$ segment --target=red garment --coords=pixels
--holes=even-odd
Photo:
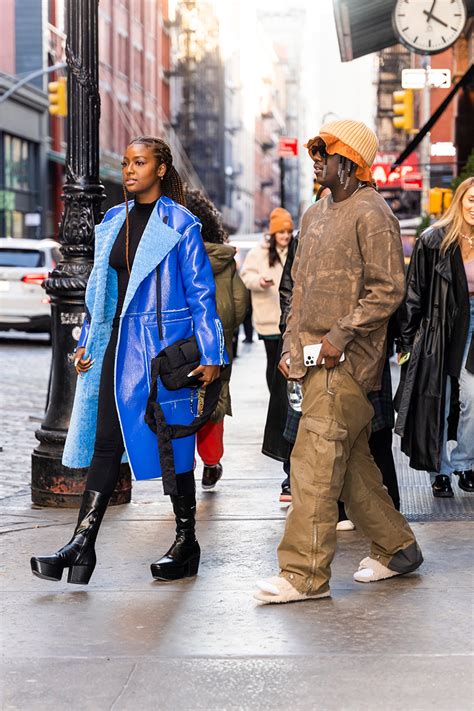
[[[223,439],[224,425],[223,421],[215,423],[209,421],[198,430],[197,435],[197,451],[206,466],[214,466],[220,462],[224,452]]]

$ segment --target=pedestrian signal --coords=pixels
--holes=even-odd
[[[413,90],[406,89],[404,90],[398,90],[393,92],[393,109],[394,117],[392,118],[393,126],[398,129],[401,129],[407,132],[411,132],[414,127],[414,117],[413,94]]]
[[[453,192],[451,189],[437,188],[432,188],[429,192],[429,214],[438,216],[444,214],[452,202]]]
[[[49,82],[48,87],[49,113],[59,117],[67,117],[67,81],[66,77],[60,77],[57,81]]]

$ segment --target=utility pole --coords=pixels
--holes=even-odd
[[[78,505],[84,488],[86,470],[70,469],[62,465],[62,456],[73,404],[77,376],[73,366],[74,352],[84,317],[85,290],[93,262],[94,244],[94,227],[102,218],[101,204],[105,196],[99,177],[99,135],[100,101],[98,79],[98,0],[66,0],[66,53],[68,84],[68,100],[66,176],[63,192],[64,209],[59,234],[62,258],[45,282],[44,287],[51,300],[52,338],[51,388],[46,414],[41,426],[35,433],[39,443],[32,455],[32,499],[34,503],[46,506],[71,507]],[[112,503],[124,503],[130,500],[130,473],[127,465],[122,465],[121,475]]]
[[[430,172],[431,146],[430,133],[428,132],[421,142],[420,149],[420,159],[422,179],[422,195],[421,214],[428,213],[430,182]],[[425,70],[426,77],[424,87],[422,91],[421,102],[421,126],[423,126],[430,120],[430,94],[431,88],[429,84],[429,73],[430,67],[428,54],[424,59],[423,66]]]
[[[285,164],[284,159],[281,155],[279,159],[280,177],[280,206],[285,208],[285,198],[286,200],[285,191]]]

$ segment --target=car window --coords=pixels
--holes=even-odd
[[[44,266],[45,260],[44,254],[41,250],[27,249],[22,249],[0,248],[0,266],[5,267],[21,267],[32,268]]]

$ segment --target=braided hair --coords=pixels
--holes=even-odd
[[[173,164],[171,149],[165,141],[159,138],[151,136],[139,136],[132,140],[128,145],[144,145],[151,148],[158,167],[164,163],[166,167],[166,172],[162,179],[162,183],[161,192],[179,204],[186,206],[186,202],[184,194],[183,185],[179,174]],[[126,250],[126,261],[128,273],[132,273],[129,261],[129,211],[128,198],[125,183],[122,184],[125,202],[126,212],[126,237],[125,242]]]
[[[129,145],[144,145],[151,148],[158,166],[162,164],[166,165],[166,172],[162,180],[162,193],[178,203],[186,206],[186,204],[182,182],[178,172],[174,166],[171,150],[168,144],[163,140],[159,138],[151,136],[140,136],[133,139]]]

